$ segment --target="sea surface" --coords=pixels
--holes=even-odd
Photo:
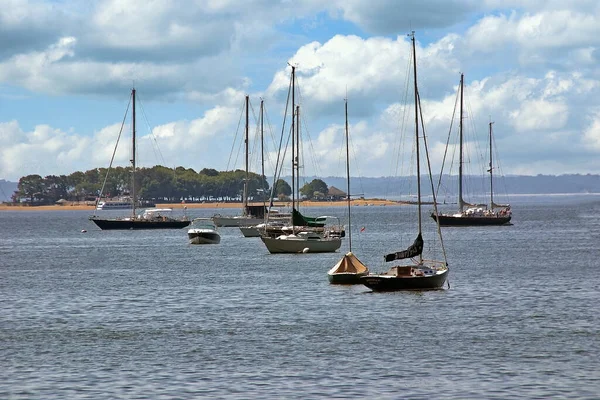
[[[600,391],[600,195],[565,196],[520,196],[512,199],[513,226],[494,227],[443,228],[450,269],[450,287],[442,290],[375,293],[363,286],[330,286],[326,274],[348,248],[347,238],[339,253],[327,254],[270,255],[259,238],[244,238],[236,228],[221,228],[222,240],[219,245],[188,245],[186,230],[138,231],[101,231],[89,221],[87,211],[0,211],[0,399],[185,399],[189,398],[264,399],[355,398],[384,399],[599,399]],[[383,255],[407,247],[416,234],[406,229],[410,206],[367,206],[352,208],[353,252],[374,271],[386,271]],[[343,207],[307,210],[309,215],[345,213]],[[195,216],[211,216],[216,210],[187,210]],[[424,225],[434,222],[425,215]]]

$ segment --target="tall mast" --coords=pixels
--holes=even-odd
[[[298,208],[300,208],[299,203],[300,205],[300,194],[299,190],[300,174],[300,119],[300,107],[298,104],[296,107],[296,154],[295,158],[296,174],[296,184],[295,191],[297,194],[297,198]]]
[[[492,126],[493,122],[489,121],[489,147],[490,155],[489,162],[490,184],[490,210],[493,210],[494,206],[493,197],[493,173],[492,152]]]
[[[266,191],[264,184],[265,182],[264,159],[264,105],[264,101],[265,100],[261,99],[260,106],[260,120],[261,126],[260,130],[261,134],[261,178],[263,189],[263,204],[265,207],[266,199],[265,197]]]
[[[291,155],[292,163],[292,209],[295,209],[295,120],[294,116],[295,110],[295,66],[292,66],[292,119],[291,123],[292,147]]]
[[[345,127],[346,149],[346,162],[347,184],[347,199],[348,215],[349,249],[350,253],[352,250],[352,241],[351,218],[351,211],[350,188],[350,169],[349,162],[350,164],[349,155],[349,141],[348,118],[348,103],[346,98],[345,103]]]
[[[417,74],[416,51],[414,31],[411,33],[412,39],[413,56],[414,86],[415,115],[415,130],[416,152],[416,169],[417,177],[418,211],[418,231],[420,235],[422,231],[421,198],[420,166],[420,160],[419,137],[419,127],[418,96]],[[421,260],[423,256],[419,255],[419,259]]]
[[[132,165],[132,217],[135,218],[136,212],[136,202],[137,204],[136,196],[135,183],[136,161],[136,106],[135,108],[136,91],[134,87],[132,90],[132,157],[131,161]]]
[[[464,78],[464,74],[461,73],[460,86],[460,109],[459,132],[459,167],[458,198],[458,203],[460,212],[462,212],[464,207],[463,193],[462,189],[463,171],[463,100]]]
[[[248,181],[249,177],[248,166],[248,154],[249,150],[248,146],[249,126],[249,97],[247,94],[245,97],[245,109],[246,113],[245,130],[245,176],[243,192],[243,215],[247,215],[248,197]]]

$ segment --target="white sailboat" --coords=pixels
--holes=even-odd
[[[248,161],[249,154],[249,97],[247,94],[245,97],[245,175],[242,198],[242,215],[231,216],[216,214],[211,218],[217,227],[238,227],[242,226],[255,225],[264,221],[265,206],[251,206],[248,204],[249,160]]]
[[[297,208],[299,201],[296,197],[298,196],[297,181],[299,178],[300,151],[300,110],[299,106],[295,105],[295,66],[291,66],[292,70],[291,75],[291,88],[292,114],[291,123],[292,185],[292,225],[290,234],[284,234],[273,237],[266,234],[261,234],[261,239],[270,253],[311,253],[334,252],[338,250],[341,246],[341,235],[337,234],[325,224],[319,224],[323,229],[316,230],[311,228],[311,223],[301,215]],[[299,226],[294,222],[299,219],[303,219],[307,223],[303,226]],[[319,217],[326,221],[333,217]]]

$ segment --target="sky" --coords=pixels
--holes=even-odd
[[[464,72],[465,107],[469,112],[464,125],[474,129],[470,140],[485,149],[489,120],[493,121],[495,149],[505,175],[600,173],[600,3],[596,1],[501,0],[244,0],[0,0],[0,179],[15,181],[28,174],[60,175],[109,165],[134,85],[137,95],[138,165],[226,170],[243,167],[240,151],[245,96],[249,95],[251,106],[250,129],[252,161],[258,158],[256,119],[261,98],[266,106],[265,146],[272,161],[279,142],[291,67],[296,66],[304,142],[305,175],[343,176],[344,98],[348,101],[349,128],[354,162],[352,174],[366,177],[393,176],[393,158],[401,127],[411,53],[410,32],[415,31],[420,98],[433,170],[440,171],[454,109],[460,74]],[[130,165],[130,118],[128,114],[113,165]]]

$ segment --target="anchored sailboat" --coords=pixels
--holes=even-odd
[[[220,214],[213,215],[212,219],[216,226],[221,227],[238,227],[242,226],[255,225],[263,222],[266,208],[264,205],[257,206],[248,204],[249,192],[248,194],[249,171],[249,97],[247,94],[245,97],[245,174],[242,197],[242,215],[234,216],[224,216]]]
[[[295,66],[291,66],[292,70],[290,87],[292,104],[291,132],[292,186],[292,225],[289,234],[284,234],[273,236],[268,234],[268,227],[261,235],[261,239],[270,253],[311,253],[336,252],[341,246],[341,238],[338,219],[336,231],[330,230],[327,224],[328,220],[338,218],[325,216],[314,219],[302,215],[297,208],[299,203],[297,183],[299,179],[300,151],[300,108],[295,103]]]
[[[493,196],[493,182],[492,145],[493,141],[492,132],[492,121],[489,125],[489,149],[490,153],[489,162],[489,168],[487,171],[490,175],[490,202],[489,206],[476,204],[470,204],[465,201],[463,197],[463,166],[464,162],[463,141],[463,104],[464,82],[464,74],[461,74],[460,85],[460,109],[459,132],[459,150],[458,183],[458,212],[454,213],[432,213],[431,216],[434,220],[439,221],[440,226],[471,226],[502,225],[510,223],[512,215],[509,204],[503,205],[494,203]]]
[[[352,252],[351,208],[350,185],[350,172],[349,149],[348,114],[348,104],[345,100],[345,130],[346,152],[347,193],[348,223],[348,236],[349,250],[335,266],[328,271],[328,279],[331,284],[360,284],[360,277],[368,275],[369,271],[368,267],[361,262]]]
[[[434,289],[441,288],[446,281],[449,271],[444,250],[441,229],[437,226],[437,232],[444,260],[431,260],[423,258],[424,242],[422,231],[422,202],[421,197],[419,127],[421,110],[417,82],[417,69],[414,32],[412,32],[412,41],[413,70],[414,78],[415,136],[416,163],[417,201],[418,210],[417,215],[418,232],[413,244],[403,251],[387,254],[384,261],[406,260],[404,264],[394,266],[386,272],[379,274],[370,274],[360,278],[361,283],[374,291],[391,291],[411,289]],[[424,131],[423,134],[424,147],[427,154],[427,146]],[[427,164],[431,182],[431,171],[427,157]],[[434,207],[437,209],[434,192]]]
[[[132,180],[131,185],[132,211],[130,216],[113,218],[104,218],[94,215],[88,218],[93,222],[102,230],[144,229],[176,229],[185,227],[189,225],[190,221],[185,215],[179,219],[172,216],[172,209],[158,208],[145,210],[142,214],[136,215],[137,196],[135,179],[136,169],[136,103],[136,91],[134,87],[131,92],[132,116],[132,156],[131,160],[132,166]]]

